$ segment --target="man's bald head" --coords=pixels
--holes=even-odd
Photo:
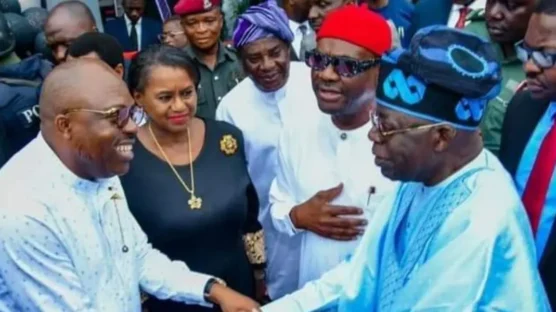
[[[45,35],[49,46],[52,51],[57,63],[62,63],[65,59],[65,54],[69,43],[83,34],[89,32],[96,31],[96,26],[94,17],[88,6],[82,2],[78,1],[68,1],[59,3],[50,12],[44,27]]]
[[[100,60],[92,59],[77,59],[63,63],[56,67],[46,78],[43,85],[39,103],[40,109],[40,115],[43,126],[47,127],[51,125],[57,115],[62,114],[69,110],[79,108],[102,110],[117,104],[126,105],[133,102],[125,84],[120,77],[118,77],[110,67]]]
[[[40,99],[41,134],[45,140],[64,164],[79,177],[92,180],[125,174],[133,157],[132,148],[137,129],[136,118],[131,119],[133,112],[137,112],[137,108],[123,80],[104,62],[94,59],[76,59],[64,63],[54,69],[45,80]]]
[[[90,26],[95,26],[95,20],[93,15],[91,11],[88,6],[84,3],[76,0],[70,1],[65,1],[58,4],[51,10],[48,16],[47,21],[51,19],[55,18],[59,15],[70,15],[74,21],[81,23],[87,24]]]

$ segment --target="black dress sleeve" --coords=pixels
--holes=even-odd
[[[246,252],[250,263],[256,269],[264,269],[266,266],[266,255],[264,233],[261,225],[258,220],[259,207],[259,203],[256,191],[252,183],[251,182],[247,189],[248,208],[247,219],[244,230],[243,239]]]
[[[259,205],[258,195],[251,180],[246,190],[247,204],[247,219],[244,227],[243,236],[244,245],[247,256],[254,269],[262,269],[266,268],[266,252],[264,234],[263,228],[258,219],[259,213]],[[239,148],[245,158],[243,136],[240,137]],[[247,162],[245,162],[246,168],[247,166]]]

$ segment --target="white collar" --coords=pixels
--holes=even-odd
[[[129,19],[125,13],[124,14],[124,18],[126,22],[126,23],[127,26],[131,26],[132,24],[131,20]],[[137,21],[136,26],[141,26],[142,22],[142,17]]]
[[[295,33],[295,32],[300,31],[300,26],[302,25],[306,26],[307,31],[308,30],[312,30],[312,28],[310,26],[308,21],[302,22],[304,23],[299,23],[290,19],[289,20],[289,26],[291,30]]]
[[[323,113],[324,122],[324,126],[326,129],[328,134],[333,142],[337,142],[347,140],[368,141],[368,145],[373,143],[368,139],[368,134],[372,127],[372,121],[370,120],[365,124],[355,129],[348,130],[344,130],[340,129],[333,123],[331,115]]]

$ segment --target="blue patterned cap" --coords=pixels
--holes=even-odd
[[[475,129],[479,126],[488,102],[499,94],[501,87],[501,69],[494,46],[487,41],[473,34],[444,26],[430,26],[419,31],[413,38],[408,49],[395,50],[383,57],[377,90],[377,100],[378,104],[421,118],[437,122],[448,122],[459,128],[466,129]]]

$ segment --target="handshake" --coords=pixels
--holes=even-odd
[[[207,301],[211,302],[217,305],[219,305],[223,312],[262,312],[259,303],[250,298],[239,293],[231,289],[220,283],[214,283],[210,289],[207,296]]]

